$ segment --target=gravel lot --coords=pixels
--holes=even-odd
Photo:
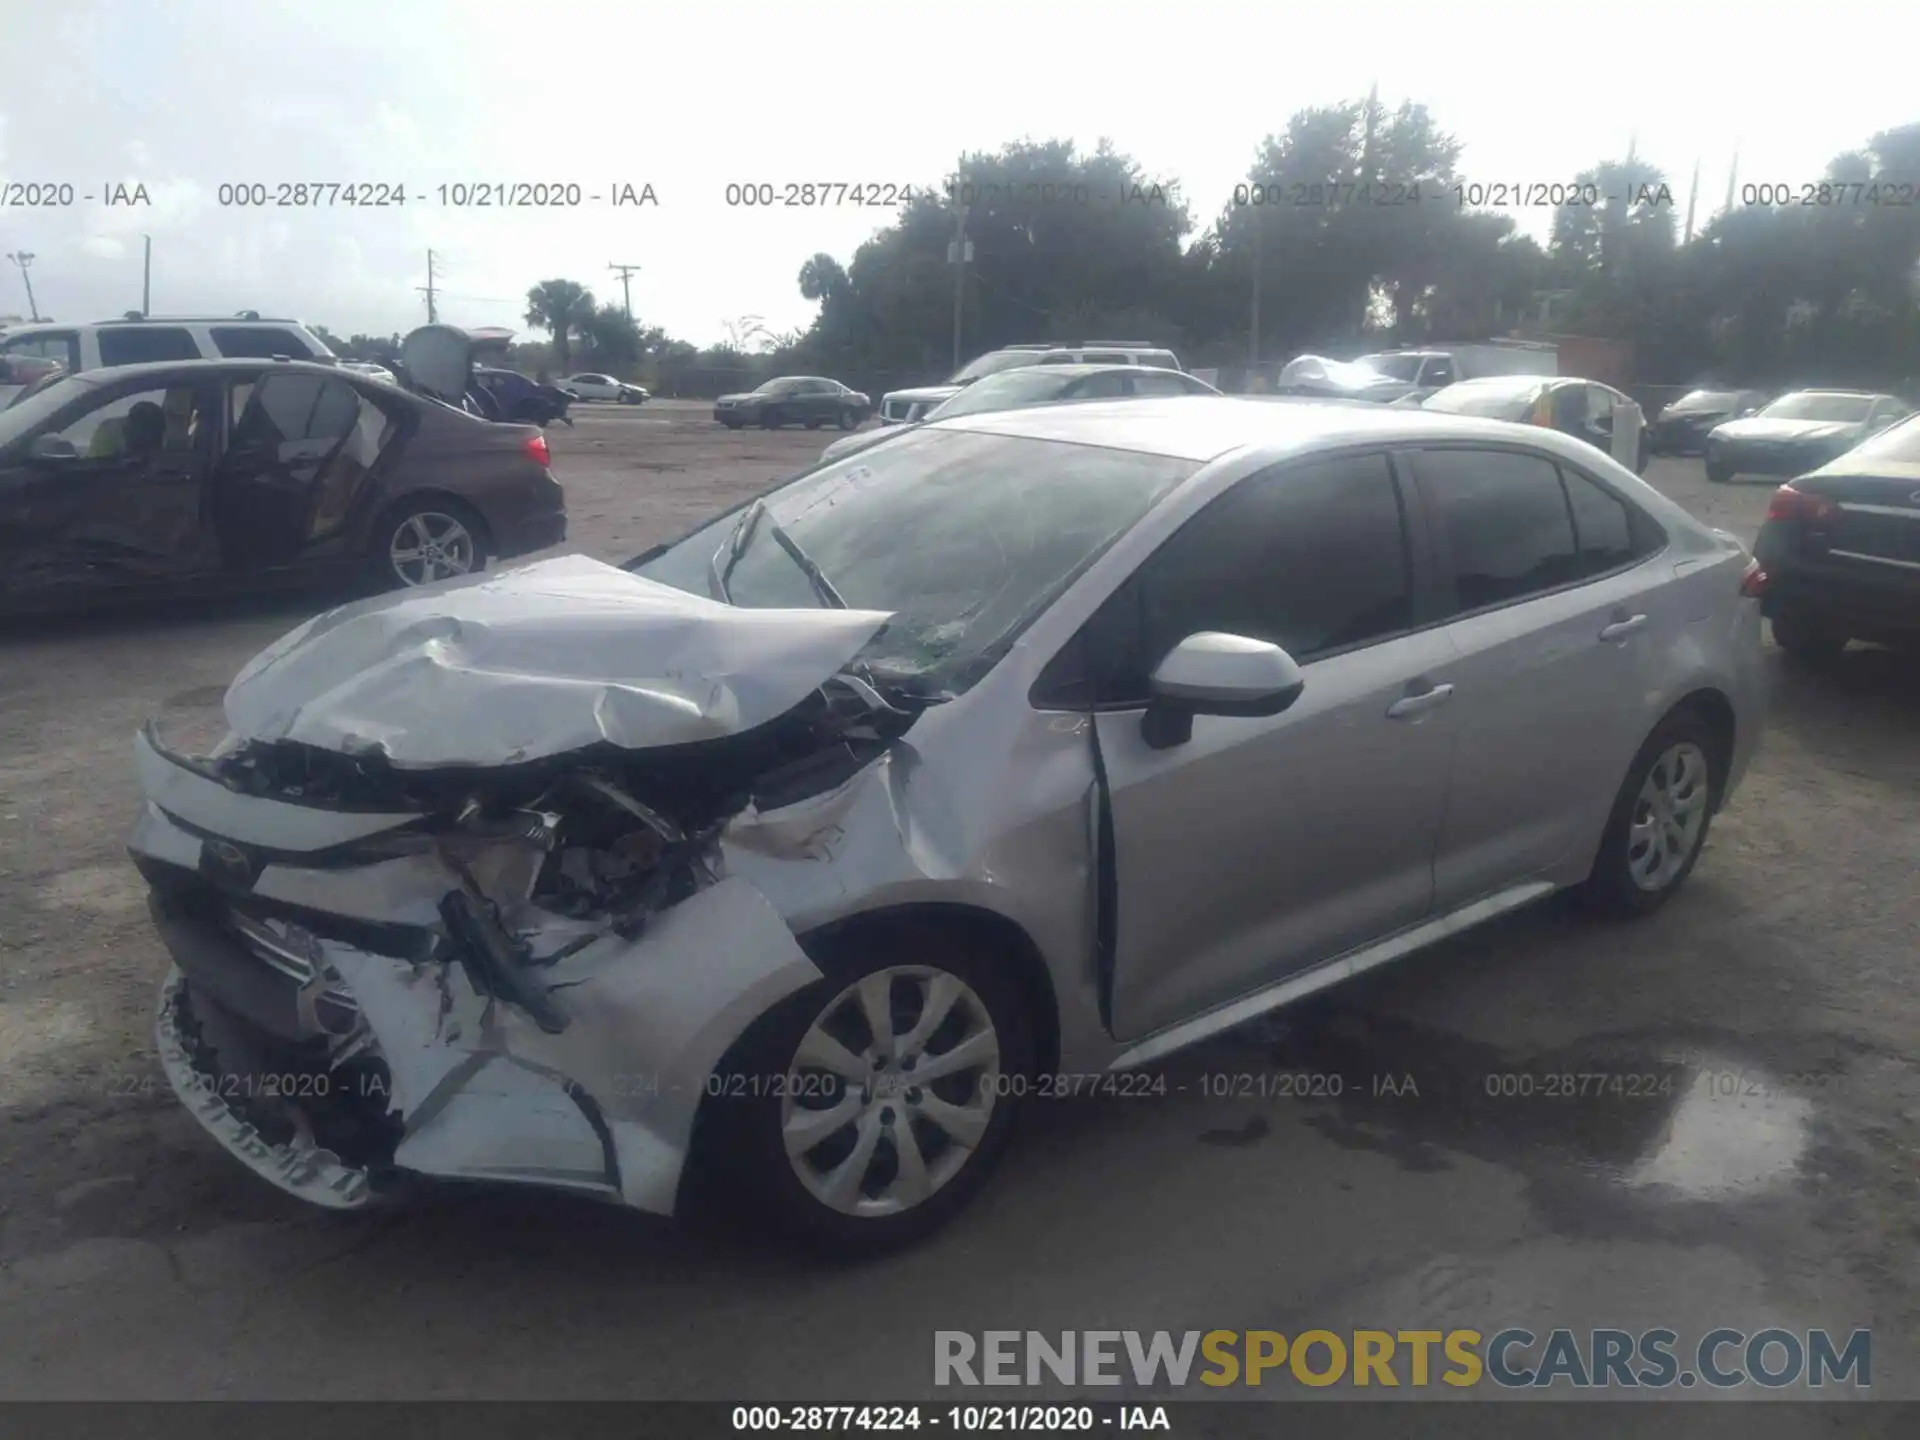
[[[1874,1327],[1874,1394],[1913,1397],[1920,1240],[1920,988],[1912,983],[1920,940],[1920,677],[1908,658],[1853,650],[1833,674],[1811,678],[1771,661],[1776,701],[1758,761],[1683,896],[1646,924],[1600,929],[1550,905],[1494,925],[1299,1012],[1178,1059],[1172,1096],[1037,1105],[1003,1172],[973,1212],[930,1246],[876,1267],[823,1270],[756,1241],[538,1195],[452,1190],[414,1211],[345,1219],[306,1209],[242,1172],[176,1106],[152,1062],[148,1016],[164,961],[121,841],[137,800],[128,742],[151,711],[213,713],[233,671],[315,602],[206,606],[0,633],[0,1397],[664,1397],[854,1401],[930,1394],[934,1328],[1530,1328]],[[551,435],[577,550],[620,560],[816,455],[828,434],[717,431],[700,407],[663,402],[635,411],[596,409]],[[1701,517],[1752,540],[1767,488],[1706,486],[1695,461],[1658,461],[1648,478]],[[1203,1095],[1201,1075],[1281,1076],[1302,1070],[1344,1076],[1339,1099],[1284,1099],[1258,1078]],[[1553,1074],[1668,1076],[1667,1094],[1548,1096]]]

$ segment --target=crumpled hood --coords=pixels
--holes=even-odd
[[[498,573],[359,601],[314,618],[260,653],[239,674],[224,697],[227,723],[243,739],[295,741],[338,753],[383,755],[395,767],[494,766],[540,759],[603,742],[634,749],[686,744],[747,731],[787,713],[848,662],[890,618],[884,611],[743,609],[696,596],[585,557],[569,555]]]
[[[1729,421],[1716,428],[1713,435],[1721,440],[1754,443],[1813,441],[1844,438],[1858,431],[1859,427],[1856,423],[1801,419],[1757,418]]]

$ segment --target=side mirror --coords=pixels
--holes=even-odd
[[[26,453],[29,460],[39,462],[57,462],[79,459],[79,453],[72,443],[61,436],[50,434],[44,434],[35,438],[29,445]]]
[[[1164,658],[1151,676],[1152,697],[1142,719],[1142,737],[1152,749],[1167,749],[1190,741],[1195,715],[1258,717],[1277,715],[1292,705],[1305,689],[1305,679],[1296,661],[1277,644],[1220,632],[1199,632],[1185,638]]]

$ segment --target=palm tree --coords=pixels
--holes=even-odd
[[[585,334],[595,315],[595,305],[590,291],[576,281],[552,278],[529,289],[526,323],[533,328],[546,330],[551,334],[557,363],[564,373],[570,366],[570,340],[574,333]]]

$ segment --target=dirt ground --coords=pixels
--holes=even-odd
[[[1873,1394],[1914,1398],[1920,1242],[1920,988],[1913,983],[1920,940],[1920,673],[1892,653],[1854,650],[1831,675],[1805,676],[1769,655],[1775,702],[1755,770],[1716,828],[1688,891],[1648,923],[1600,928],[1551,905],[1519,915],[1170,1064],[1170,1095],[1035,1106],[1004,1170],[973,1211],[931,1245],[878,1266],[837,1270],[795,1260],[760,1240],[535,1194],[453,1190],[406,1212],[346,1218],[307,1209],[243,1172],[181,1111],[154,1067],[148,1023],[164,960],[121,843],[137,802],[129,741],[150,712],[211,718],[234,670],[317,602],[189,607],[0,633],[0,1398],[588,1397],[861,1400],[931,1395],[934,1329],[1532,1328],[1873,1328]],[[828,434],[718,432],[696,406],[594,411],[551,436],[579,551],[620,560],[814,456]],[[1696,461],[1660,461],[1647,477],[1698,515],[1752,539],[1767,488],[1706,486]],[[1652,1096],[1548,1094],[1557,1074],[1665,1076]],[[1343,1077],[1338,1098],[1282,1099],[1272,1081],[1205,1082],[1204,1075],[1273,1077],[1306,1071]]]

